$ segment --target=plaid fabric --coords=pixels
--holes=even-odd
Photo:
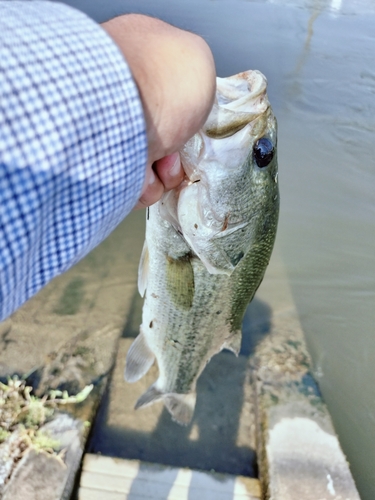
[[[0,1],[0,319],[4,319],[54,277],[68,269],[104,239],[129,212],[139,197],[143,181],[147,154],[145,127],[140,100],[129,70],[118,48],[101,28],[83,14],[62,4],[39,1]]]

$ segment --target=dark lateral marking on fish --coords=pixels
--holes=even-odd
[[[269,230],[246,255],[241,263],[241,269],[246,271],[241,273],[240,278],[234,281],[233,297],[234,297],[231,308],[231,312],[229,321],[231,326],[232,331],[240,330],[243,318],[247,305],[253,298],[262,281],[271,254],[275,239],[278,216],[278,207],[276,207],[273,213],[273,226]],[[260,225],[260,233],[263,234],[263,229]],[[239,273],[236,269],[233,273]]]
[[[198,229],[198,226],[195,222],[194,227],[196,229]]]
[[[149,324],[149,328],[152,328],[153,326],[153,320],[151,320]]]
[[[188,254],[177,259],[167,256],[167,263],[166,284],[170,297],[176,306],[184,310],[188,310],[192,307],[194,296],[194,275],[189,253]]]

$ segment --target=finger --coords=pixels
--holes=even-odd
[[[144,185],[142,193],[140,198],[135,208],[136,209],[144,208],[149,206],[155,203],[160,199],[163,194],[165,189],[163,184],[155,173],[153,168],[148,168]]]
[[[157,175],[163,184],[166,191],[173,189],[180,185],[183,180],[185,174],[183,168],[181,164],[180,157],[179,153],[174,153],[160,159],[153,165]]]

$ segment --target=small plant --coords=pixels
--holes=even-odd
[[[32,395],[32,387],[26,385],[26,381],[15,376],[8,379],[7,385],[0,382],[0,444],[7,440],[12,433],[17,432],[20,446],[18,446],[24,450],[31,447],[38,451],[44,451],[52,454],[56,454],[60,447],[60,443],[52,438],[45,432],[41,428],[45,422],[51,419],[56,409],[60,405],[82,402],[92,390],[93,385],[86,386],[81,392],[74,396],[70,396],[66,391],[52,390],[46,395],[40,398]]]

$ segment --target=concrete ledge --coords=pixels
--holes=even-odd
[[[271,332],[258,344],[253,363],[254,382],[256,387],[258,440],[258,459],[264,499],[271,500],[315,500],[319,499],[334,500],[360,500],[345,457],[342,451],[327,409],[321,397],[318,386],[311,373],[312,368],[298,320],[294,308],[273,316]]]

